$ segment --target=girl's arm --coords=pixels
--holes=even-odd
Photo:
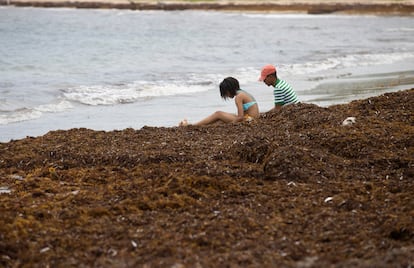
[[[241,94],[237,94],[235,98],[235,102],[237,109],[237,115],[234,121],[235,122],[240,122],[244,120],[243,100],[243,95]]]

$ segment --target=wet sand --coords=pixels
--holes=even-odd
[[[395,15],[414,15],[414,0],[393,1],[369,0],[358,1],[354,0],[343,1],[331,0],[324,1],[304,0],[295,0],[291,1],[283,0],[251,1],[236,0],[222,1],[174,1],[170,0],[158,1],[148,0],[142,1],[138,0],[134,1],[122,0],[80,0],[76,1],[58,0],[0,0],[0,5],[30,6],[39,7],[61,7],[84,8],[109,8],[120,9],[143,10],[207,10],[257,12],[288,12],[316,14],[338,13],[355,14],[372,14]]]
[[[414,265],[414,180],[414,88],[324,108],[310,104],[301,104],[284,107],[280,113],[263,113],[257,121],[236,124],[163,128],[148,127],[109,132],[80,129],[50,132],[44,136],[0,143],[0,267],[287,267],[409,267]],[[355,117],[355,124],[341,125],[346,117]]]

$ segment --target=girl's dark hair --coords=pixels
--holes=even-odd
[[[220,94],[223,99],[226,99],[230,97],[234,97],[236,94],[236,93],[240,88],[238,80],[232,77],[227,77],[221,82],[219,86],[220,88]]]

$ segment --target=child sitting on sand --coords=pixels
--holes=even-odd
[[[221,111],[217,111],[204,119],[194,124],[198,126],[211,124],[220,121],[227,123],[235,122],[248,121],[259,117],[259,110],[258,105],[254,97],[245,91],[240,89],[238,80],[232,77],[226,77],[220,84],[220,92],[221,96],[225,101],[229,98],[235,98],[235,102],[237,109],[237,114],[238,115]],[[185,118],[184,120],[180,122],[179,126],[185,126],[190,125]]]

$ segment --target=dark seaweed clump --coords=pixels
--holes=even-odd
[[[79,129],[50,132],[40,137],[32,137],[0,144],[0,267],[308,267],[409,267],[414,265],[414,89],[323,108],[308,103],[286,107],[279,113],[265,113],[255,122],[201,127],[154,128],[130,129],[108,132]],[[351,116],[356,118],[356,124],[341,126],[342,120]]]

